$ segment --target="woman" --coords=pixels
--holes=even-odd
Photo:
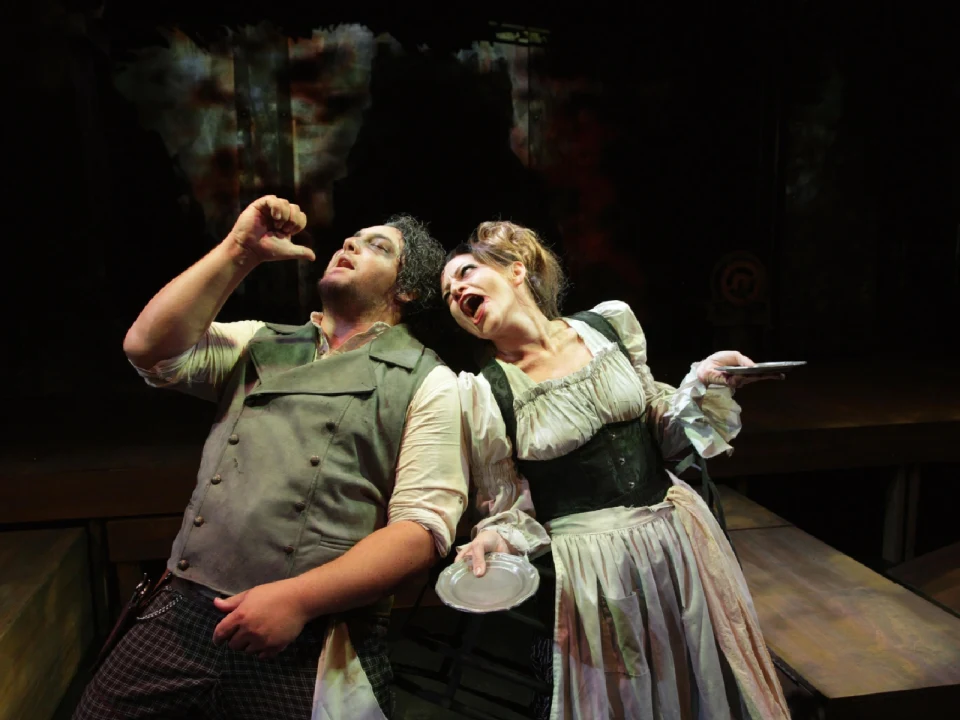
[[[471,469],[482,519],[471,543],[460,549],[456,560],[471,559],[476,575],[485,573],[484,553],[496,551],[539,556],[551,550],[557,585],[552,605],[554,634],[533,651],[543,662],[538,674],[553,687],[552,698],[539,698],[534,712],[543,718],[746,718],[767,720],[790,717],[741,572],[731,548],[705,503],[694,491],[664,469],[663,460],[693,448],[706,458],[731,449],[728,443],[739,431],[739,409],[729,391],[744,380],[718,371],[718,366],[755,364],[735,351],[718,352],[695,366],[677,389],[655,382],[648,367],[644,334],[628,305],[611,301],[569,318],[559,318],[558,299],[564,281],[558,261],[532,231],[505,221],[480,224],[470,241],[450,254],[441,279],[443,297],[456,322],[471,334],[493,344],[495,355],[479,375],[460,373],[464,418],[473,439]]]

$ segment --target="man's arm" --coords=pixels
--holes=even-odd
[[[296,577],[257,586],[226,599],[215,598],[214,605],[227,615],[214,630],[213,641],[216,645],[228,642],[231,649],[257,654],[262,658],[271,657],[280,652],[301,633],[305,624],[315,618],[371,604],[389,593],[403,580],[430,567],[437,557],[432,534],[416,522],[402,521],[376,531],[359,542],[341,557]]]
[[[290,238],[306,226],[306,217],[297,206],[273,196],[265,196],[246,208],[227,237],[203,258],[168,284],[149,302],[127,333],[123,347],[130,361],[137,367],[148,368],[182,353],[199,342],[230,295],[255,266],[264,261],[298,258],[316,259],[310,248],[293,244]]]
[[[368,605],[389,594],[404,580],[428,569],[438,559],[432,534],[421,525],[411,521],[401,521],[387,526],[373,533],[359,542],[340,558],[294,578],[294,598],[308,617],[314,618]]]

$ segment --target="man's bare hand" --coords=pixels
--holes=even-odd
[[[231,649],[258,655],[262,658],[274,657],[298,637],[309,619],[303,611],[293,584],[288,579],[257,586],[226,599],[214,599],[215,608],[228,614],[215,628],[213,639],[215,645],[226,643]]]
[[[269,194],[260,198],[249,205],[240,215],[225,242],[239,247],[259,262],[293,259],[302,259],[315,260],[315,254],[310,248],[293,243],[291,238],[306,227],[307,220],[305,215],[296,204]]]

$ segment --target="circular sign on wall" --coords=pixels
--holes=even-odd
[[[767,272],[762,262],[754,254],[744,251],[736,251],[723,256],[713,270],[711,282],[714,300],[721,300],[739,308],[767,299]]]

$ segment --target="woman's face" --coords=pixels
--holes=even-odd
[[[518,288],[522,286],[526,270],[520,262],[504,269],[480,263],[474,256],[467,254],[457,256],[447,263],[441,276],[441,289],[443,299],[456,322],[468,332],[483,339],[494,339],[505,318],[517,303]]]

